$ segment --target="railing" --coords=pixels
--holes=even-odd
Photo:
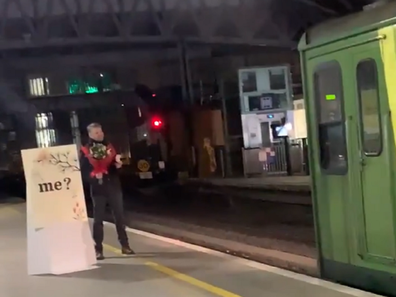
[[[307,165],[308,167],[307,160],[306,147],[303,141],[298,141],[291,144],[286,144],[283,142],[275,143],[270,147],[265,148],[243,149],[242,150],[244,173],[245,177],[262,174],[273,175],[277,175],[308,174]]]
[[[246,149],[242,148],[242,154],[239,152],[239,157],[231,152],[227,159],[225,147],[221,146],[215,147],[216,170],[205,177],[222,177],[242,175],[246,177],[258,175],[304,175],[308,174],[307,165],[308,167],[305,141],[298,141],[291,144],[285,144],[283,141],[278,143],[274,143],[271,147],[263,148]],[[195,147],[191,147],[191,153],[193,161],[194,170],[191,170],[190,176],[194,176],[203,177],[199,166],[208,166],[208,164],[204,164],[200,162],[199,152]],[[227,170],[227,161],[234,163],[230,167],[234,167],[231,175]],[[241,160],[241,166],[235,166],[236,158]],[[238,167],[242,167],[240,171]]]

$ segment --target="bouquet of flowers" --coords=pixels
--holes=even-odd
[[[109,149],[104,144],[98,143],[93,143],[93,144],[90,148],[90,153],[94,159],[98,160],[102,160],[106,158],[107,157],[109,152],[108,151]]]
[[[93,167],[93,171],[91,173],[91,177],[95,177],[98,174],[108,174],[108,169],[111,164],[114,160],[116,156],[116,152],[113,146],[110,144],[106,146],[106,145],[98,143],[94,143],[91,147],[83,147],[82,149],[84,153]],[[99,179],[99,184],[103,183],[103,179]]]

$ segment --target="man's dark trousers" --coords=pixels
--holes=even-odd
[[[102,184],[95,182],[91,183],[91,194],[94,210],[93,238],[95,242],[95,247],[97,252],[103,252],[103,246],[104,232],[103,221],[105,220],[106,208],[108,203],[112,211],[118,235],[118,239],[122,247],[129,247],[127,232],[126,234],[125,226],[123,208],[123,198],[120,183],[118,177],[104,175]]]

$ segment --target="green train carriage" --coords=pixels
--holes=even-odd
[[[303,36],[299,45],[304,83],[304,88],[310,146],[310,165],[312,180],[312,189],[321,276],[327,279],[386,295],[396,296],[396,146],[395,142],[396,118],[396,0],[369,10],[321,24],[307,31]]]

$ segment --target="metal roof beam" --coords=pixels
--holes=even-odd
[[[270,21],[264,24],[260,21],[268,18],[271,10],[270,6],[271,0],[257,0],[241,1],[231,5],[229,1],[218,1],[217,7],[209,4],[210,0],[200,0],[199,4],[190,0],[174,0],[171,9],[165,5],[157,6],[165,1],[160,2],[152,0],[137,0],[130,2],[126,0],[76,0],[76,5],[73,1],[65,0],[23,0],[24,8],[21,0],[0,0],[1,19],[0,24],[0,50],[98,44],[125,43],[176,43],[181,40],[188,42],[205,43],[260,45],[288,47],[294,46],[288,33],[279,31],[273,39],[275,30]],[[9,3],[13,3],[12,10],[8,9]]]
[[[129,62],[156,60],[161,61],[166,61],[179,59],[179,51],[176,47],[171,49],[143,50],[115,51],[103,53],[93,53],[69,55],[64,56],[34,57],[30,58],[22,57],[9,58],[0,63],[0,67],[9,66],[19,70],[27,69],[31,70],[38,69],[42,71],[62,69],[62,65],[68,68],[77,67],[86,67],[98,65],[128,65]],[[209,57],[211,56],[211,49],[208,47],[203,47],[196,49],[189,49],[189,56],[194,58]]]
[[[334,10],[321,5],[315,2],[315,0],[296,0],[299,2],[307,5],[318,9],[329,14],[334,15],[338,15],[338,12]]]
[[[289,48],[294,48],[298,45],[296,42],[285,40],[276,40],[255,38],[253,39],[236,38],[228,37],[209,37],[204,39],[191,37],[185,38],[185,40],[188,43],[213,44],[226,45],[239,45],[262,46],[280,47]]]

